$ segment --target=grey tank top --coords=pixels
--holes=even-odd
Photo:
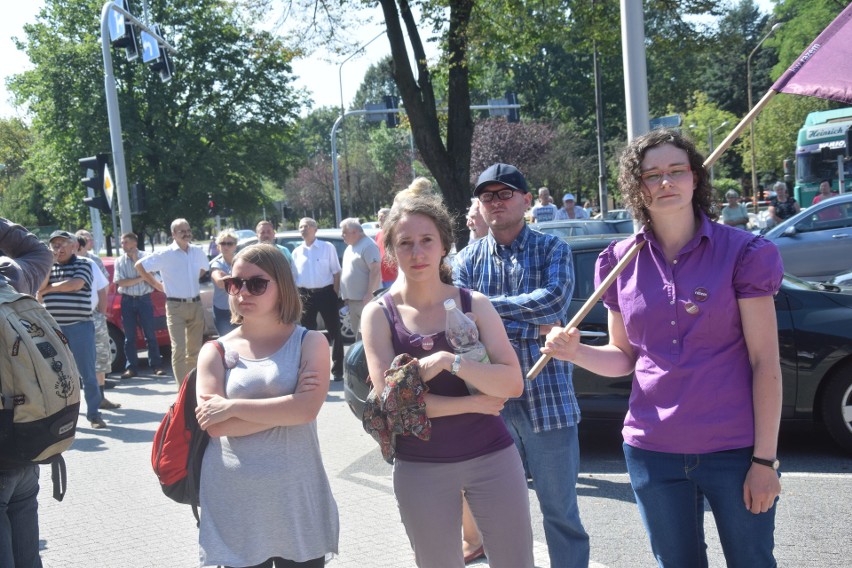
[[[248,436],[211,438],[203,459],[200,487],[201,514],[199,540],[201,565],[254,566],[274,556],[301,562],[337,552],[339,531],[338,512],[322,462],[315,420],[307,424],[274,428]],[[226,394],[228,398],[257,399],[293,394],[296,387],[304,328],[297,326],[290,338],[277,352],[267,358],[256,360],[241,357],[234,369],[226,370]]]

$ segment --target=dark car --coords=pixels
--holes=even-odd
[[[783,386],[782,420],[812,420],[825,426],[836,442],[852,453],[852,287],[810,283],[786,274],[781,287],[774,300],[777,318]],[[631,375],[616,378],[599,376],[575,365],[573,379],[583,418],[622,420],[626,412],[631,386]],[[576,283],[569,314],[574,315],[593,292],[594,266],[598,255],[612,240],[608,238],[569,239],[573,254]],[[360,418],[366,397],[371,389],[362,343],[357,342],[350,349],[345,360],[344,375],[345,398],[354,414]],[[607,311],[600,300],[592,309],[580,326],[585,343],[600,345],[608,342]]]

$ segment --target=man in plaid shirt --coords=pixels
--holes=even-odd
[[[454,277],[456,285],[478,291],[488,296],[502,318],[508,335],[517,353],[523,372],[527,373],[541,355],[539,349],[552,325],[565,325],[574,285],[574,276],[570,247],[559,238],[529,230],[523,216],[532,201],[525,178],[514,166],[499,163],[491,166],[480,175],[473,195],[480,200],[480,208],[489,228],[489,234],[459,252],[454,261]],[[589,538],[581,522],[577,503],[576,482],[579,472],[579,447],[577,427],[580,415],[571,379],[572,364],[552,359],[534,381],[525,381],[525,392],[521,397],[507,401],[502,414],[533,482],[544,518],[544,528],[552,566],[587,567],[589,563]]]

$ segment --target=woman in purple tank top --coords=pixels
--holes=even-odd
[[[364,307],[362,325],[368,367],[377,393],[385,388],[384,374],[397,354],[408,353],[419,360],[420,377],[427,384],[426,411],[432,425],[432,436],[427,442],[411,436],[397,436],[393,480],[401,517],[420,567],[451,568],[464,566],[461,539],[463,493],[482,532],[485,552],[492,567],[533,567],[532,540],[527,486],[520,457],[499,413],[506,399],[521,395],[523,388],[522,372],[498,314],[484,295],[453,287],[450,268],[445,260],[453,242],[452,219],[426,179],[420,178],[398,195],[383,228],[385,249],[402,274],[383,298]],[[444,335],[446,313],[443,304],[448,298],[476,316],[481,340],[489,354],[490,364],[464,359],[453,353]],[[464,382],[476,388],[480,393],[471,395]]]

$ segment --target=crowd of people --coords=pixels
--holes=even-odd
[[[257,227],[258,243],[236,252],[237,234],[227,229],[215,238],[220,254],[209,262],[184,218],[172,222],[173,244],[149,255],[137,250],[137,235],[125,233],[115,272],[126,334],[127,378],[139,373],[134,329],[143,329],[152,372],[165,374],[153,330],[150,293],[164,291],[175,381],[197,366],[197,421],[212,436],[201,467],[200,564],[239,567],[321,566],[338,551],[339,514],[322,461],[315,422],[331,383],[342,376],[343,354],[338,309],[347,305],[354,331],[362,337],[375,396],[382,398],[409,381],[423,386],[416,424],[428,424],[429,436],[397,435],[393,441],[393,485],[401,519],[418,567],[459,567],[484,555],[495,568],[533,567],[533,536],[528,486],[537,496],[551,566],[589,567],[591,542],[582,522],[576,488],[580,465],[579,408],[571,380],[574,364],[605,376],[633,375],[632,393],[622,433],[629,477],[655,559],[663,567],[708,566],[703,521],[705,499],[710,503],[728,566],[774,566],[774,522],[780,484],[776,454],[781,398],[777,336],[760,331],[774,324],[773,296],[782,281],[781,259],[773,243],[740,229],[745,215],[732,191],[719,224],[708,174],[693,143],[673,130],[657,130],[631,141],[620,159],[619,186],[642,229],[631,238],[611,244],[597,259],[596,282],[600,284],[635,246],[638,253],[603,296],[609,315],[609,344],[600,347],[582,344],[577,328],[566,328],[575,281],[570,246],[563,240],[531,230],[525,217],[530,209],[535,221],[589,216],[568,192],[558,210],[543,186],[536,205],[525,175],[511,164],[495,163],[479,175],[466,218],[471,242],[448,261],[455,240],[453,217],[429,181],[419,177],[382,212],[378,239],[367,238],[356,218],[340,223],[347,247],[342,264],[333,245],[316,238],[317,221],[305,217],[298,225],[304,241],[292,251],[275,246],[273,225],[263,220]],[[101,388],[96,321],[105,308],[99,267],[85,254],[88,235],[56,231],[49,238],[52,261],[42,246],[39,264],[20,288],[39,295],[68,338],[83,379],[86,417],[94,428],[108,427],[99,410],[110,408]],[[23,513],[10,503],[34,503],[33,470],[4,470],[0,461],[0,479],[16,479],[10,491],[0,483],[1,532],[16,552],[9,566],[39,566],[36,508]],[[474,320],[487,356],[476,360],[455,352],[445,332],[445,303],[451,300]],[[203,316],[197,280],[210,269],[218,340],[202,345]],[[534,380],[523,380],[542,354],[552,357]],[[775,214],[794,207],[779,190]],[[3,240],[5,226],[0,222],[0,246],[10,256],[17,250]],[[317,314],[324,320],[330,337],[315,332]]]

